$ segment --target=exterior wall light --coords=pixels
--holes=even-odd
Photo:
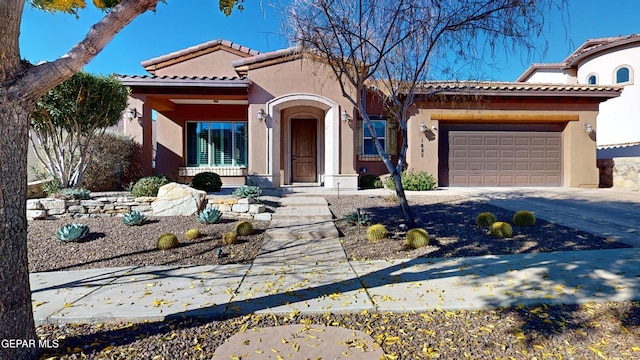
[[[585,124],[584,127],[584,131],[589,135],[591,135],[594,131],[594,129],[592,125],[590,124]]]
[[[343,112],[341,114],[341,119],[343,123],[346,123],[350,118],[349,114],[345,111],[347,110],[343,110]]]
[[[260,108],[257,114],[257,119],[261,122],[263,122],[266,118],[266,114],[264,110],[265,109]]]
[[[429,129],[427,127],[422,121],[419,126],[419,131],[424,133],[425,132]]]
[[[126,116],[129,120],[133,120],[139,117],[140,114],[138,113],[136,108],[129,108],[126,112]]]

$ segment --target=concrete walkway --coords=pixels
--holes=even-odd
[[[325,200],[321,195],[285,194],[266,233],[263,247],[253,265],[174,266],[131,267],[31,274],[32,296],[36,323],[62,322],[67,323],[84,322],[155,321],[193,316],[234,316],[251,313],[273,314],[378,311],[420,311],[434,309],[475,309],[543,303],[550,304],[575,304],[594,301],[640,300],[640,248],[597,251],[566,252],[445,259],[414,259],[387,261],[347,261]],[[472,198],[487,196],[490,201],[500,201],[499,196],[465,190],[460,192]],[[619,231],[608,221],[599,225],[603,231]],[[532,209],[540,216],[559,212],[543,212],[542,208]],[[591,220],[582,220],[572,225],[583,225]],[[631,232],[621,230],[632,238]]]

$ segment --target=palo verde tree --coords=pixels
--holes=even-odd
[[[32,148],[40,164],[47,173],[59,182],[63,188],[79,186],[91,162],[95,143],[94,139],[103,135],[106,129],[117,124],[121,114],[126,109],[129,91],[115,76],[94,75],[84,72],[79,72],[49,91],[38,100],[31,119],[31,126],[34,136],[30,137]]]
[[[287,12],[286,27],[293,43],[304,51],[322,59],[332,70],[340,84],[344,96],[357,110],[369,130],[378,153],[393,179],[397,196],[405,221],[410,228],[416,226],[400,178],[408,149],[407,124],[415,103],[435,94],[425,93],[421,84],[433,78],[435,70],[442,71],[449,61],[464,64],[481,62],[483,53],[492,54],[499,48],[526,53],[535,49],[535,39],[543,29],[545,16],[550,9],[566,7],[565,0],[454,0],[450,1],[432,0],[294,0]],[[367,95],[375,94],[382,102],[388,115],[398,122],[398,130],[401,134],[402,143],[395,165],[378,140],[367,107]]]
[[[80,15],[80,10],[86,6],[85,0],[1,0],[0,5],[0,339],[17,339],[37,342],[32,310],[28,271],[26,203],[27,155],[29,139],[29,120],[39,98],[80,70],[108,44],[118,32],[142,13],[154,9],[160,0],[93,0],[94,5],[105,11],[105,16],[90,28],[84,38],[57,60],[34,65],[22,59],[19,44],[20,26],[23,12],[26,4],[48,11]],[[36,359],[40,350],[36,348],[26,346],[16,348],[0,347],[0,359]],[[222,10],[228,10],[240,5],[243,1],[219,1]]]

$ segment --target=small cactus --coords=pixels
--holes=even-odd
[[[168,250],[177,247],[179,244],[178,238],[173,234],[169,233],[160,236],[157,241],[157,248],[160,250]]]
[[[385,238],[387,235],[387,231],[383,224],[375,224],[368,227],[366,235],[367,235],[367,239],[371,241],[378,240]]]
[[[198,221],[201,223],[206,224],[210,224],[217,223],[220,219],[222,214],[219,210],[212,208],[207,208],[199,213],[198,216]]]
[[[494,214],[490,212],[481,212],[476,218],[476,225],[484,227],[490,226],[497,221],[497,220]]]
[[[407,232],[406,239],[406,245],[415,249],[429,245],[429,235],[427,231],[421,228],[415,228],[411,229]]]
[[[224,233],[222,237],[222,243],[226,245],[236,244],[238,240],[237,235],[235,232],[226,232],[228,233]]]
[[[56,236],[59,241],[66,242],[76,242],[86,237],[89,233],[89,227],[84,224],[75,223],[69,224],[63,226],[57,231]]]
[[[186,231],[185,236],[186,240],[190,240],[189,241],[197,239],[201,235],[199,229],[195,228],[194,229],[190,229]]]
[[[490,230],[490,234],[496,237],[503,238],[508,238],[512,237],[513,232],[510,224],[503,222],[496,222],[491,225]]]
[[[535,216],[532,212],[528,211],[519,211],[514,214],[513,219],[513,224],[517,226],[531,226],[535,225],[536,221],[536,217]]]
[[[241,221],[236,224],[235,229],[235,233],[236,231],[237,235],[244,236],[253,234],[254,230],[252,225],[250,222],[246,221]]]
[[[132,211],[130,212],[125,214],[122,220],[122,221],[125,225],[132,226],[142,225],[146,219],[147,218],[138,211]]]

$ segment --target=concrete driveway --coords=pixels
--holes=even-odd
[[[449,190],[474,198],[485,200],[494,205],[514,211],[527,210],[534,212],[537,217],[551,222],[582,230],[602,237],[615,239],[636,247],[640,247],[640,192],[623,191],[608,189],[545,188],[471,188],[450,188]]]

